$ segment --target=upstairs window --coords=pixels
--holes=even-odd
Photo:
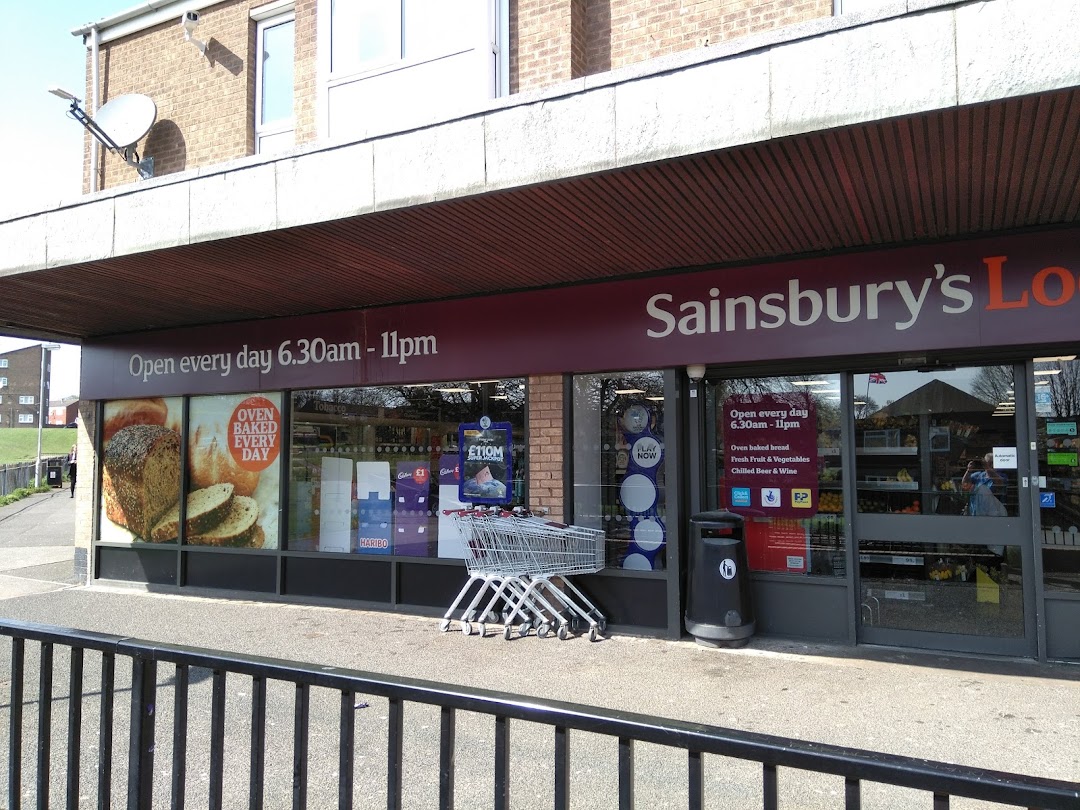
[[[19,405],[35,405],[35,397],[32,395],[19,395]]]
[[[261,154],[291,148],[295,142],[294,94],[295,36],[295,16],[290,10],[257,20],[257,40],[256,45],[257,63],[255,118],[256,151]]]
[[[9,362],[7,358],[0,358],[0,368],[7,368],[8,366],[8,362]]]
[[[0,388],[6,387],[8,384],[8,378],[6,377],[0,377]]]

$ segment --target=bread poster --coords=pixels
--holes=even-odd
[[[278,535],[281,435],[281,394],[269,393],[192,397],[189,404],[188,463],[189,486],[185,543],[195,545],[272,549],[278,547]]]
[[[181,482],[180,429],[182,398],[117,399],[104,405],[102,473],[102,500],[100,538],[101,542],[140,542],[173,543],[177,540],[178,508]]]

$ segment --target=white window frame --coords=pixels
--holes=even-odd
[[[256,70],[254,123],[255,153],[262,153],[261,144],[263,139],[295,132],[295,90],[293,115],[288,119],[267,125],[262,124],[263,74],[262,61],[264,32],[269,28],[290,22],[294,22],[294,42],[293,63],[295,72],[295,21],[294,0],[287,2],[280,2],[261,7],[252,11],[250,16],[256,23]]]
[[[332,0],[318,0],[317,13],[317,106],[318,138],[327,139],[330,129],[329,95],[332,88],[364,77],[373,76],[444,58],[450,54],[426,57],[416,60],[400,60],[374,67],[370,65],[358,71],[333,74],[331,70],[332,14]],[[489,97],[496,98],[509,96],[509,0],[473,0],[485,4],[487,12],[486,29],[475,32],[481,41],[480,54],[491,67],[486,78]]]
[[[34,405],[36,399],[34,395],[19,395],[19,405]]]
[[[6,358],[0,358],[0,368],[7,368],[9,363],[8,359]]]
[[[33,424],[35,420],[34,414],[19,414],[19,418],[18,420],[20,424]]]
[[[7,387],[8,383],[8,378],[6,377],[0,377],[0,388]]]

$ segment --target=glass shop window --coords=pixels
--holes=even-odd
[[[306,390],[293,392],[288,542],[289,550],[450,558],[462,558],[461,539],[452,518],[443,511],[463,506],[462,493],[481,492],[505,499],[510,507],[525,505],[525,413],[526,391],[524,378],[400,386]],[[510,423],[509,458],[497,459],[463,482],[459,460],[459,426],[476,423],[486,416],[495,424]]]
[[[1080,363],[1074,354],[1055,357],[1036,358],[1034,364],[1034,394],[1040,499],[1039,514],[1045,589],[1050,590],[1080,592],[1080,448]]]
[[[711,461],[708,465],[710,508],[726,508],[745,517],[745,533],[750,567],[757,571],[836,577],[845,575],[845,507],[842,496],[840,376],[823,374],[759,378],[706,380],[707,427]]]
[[[663,570],[666,564],[666,518],[664,410],[665,406],[663,372],[656,371],[574,376],[573,385],[574,524],[604,530],[607,537],[607,566],[638,570]]]

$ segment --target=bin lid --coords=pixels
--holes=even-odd
[[[716,510],[694,514],[690,519],[691,524],[700,525],[717,525],[721,526],[740,525],[745,521],[742,516],[726,510]]]

